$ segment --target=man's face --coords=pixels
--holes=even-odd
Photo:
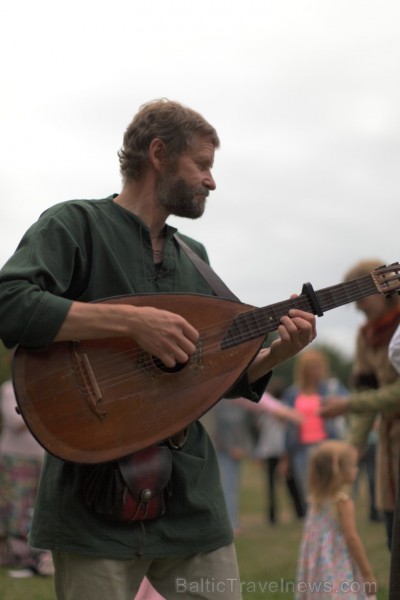
[[[369,321],[379,318],[385,314],[391,308],[384,296],[380,294],[374,294],[369,296],[362,298],[356,301],[356,305],[357,309],[364,313]]]
[[[169,214],[194,219],[200,218],[205,210],[206,199],[210,191],[217,187],[211,174],[214,159],[215,147],[207,138],[198,137],[193,147],[179,157],[174,165],[169,164],[159,178],[157,190],[157,198],[161,206],[163,206]]]

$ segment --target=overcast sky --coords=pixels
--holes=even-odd
[[[180,230],[206,243],[213,266],[242,301],[261,307],[287,298],[309,280],[317,290],[341,282],[345,272],[359,259],[376,257],[386,264],[399,260],[400,118],[400,3],[396,0],[187,0],[106,0],[15,0],[2,3],[0,18],[1,83],[0,264],[11,255],[25,230],[49,205],[72,198],[101,198],[121,189],[117,155],[124,130],[142,103],[163,96],[198,109],[216,128],[223,143],[216,156],[214,173],[218,189],[209,196],[206,214],[198,221],[171,220]],[[352,305],[330,311],[318,321],[319,340],[351,355],[360,316]]]

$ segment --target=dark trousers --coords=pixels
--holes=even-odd
[[[268,501],[267,516],[270,523],[275,523],[277,520],[277,506],[276,489],[277,475],[276,470],[281,457],[270,457],[265,459],[266,475],[268,487]],[[297,517],[302,519],[305,515],[306,509],[305,501],[292,473],[290,466],[285,481],[288,492],[293,504],[294,509]]]
[[[368,485],[369,503],[369,519],[372,521],[377,521],[382,520],[382,518],[375,506],[375,474],[376,470],[375,466],[376,462],[375,458],[376,454],[376,444],[368,444],[366,449],[361,457],[359,461],[359,475],[355,483],[355,490],[357,493],[358,481],[362,470],[365,470]]]
[[[394,511],[384,511],[383,515],[384,519],[385,526],[387,538],[387,544],[390,551],[392,548],[393,533],[394,517]]]

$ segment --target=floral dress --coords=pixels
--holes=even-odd
[[[297,570],[295,600],[363,600],[367,598],[364,589],[364,583],[360,571],[353,561],[348,549],[338,517],[335,501],[329,501],[318,507],[310,507],[304,527],[303,536],[301,544]],[[336,500],[349,498],[346,494],[341,493]]]

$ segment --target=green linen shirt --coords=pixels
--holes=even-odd
[[[9,348],[18,344],[31,348],[42,347],[52,342],[65,318],[73,300],[92,301],[114,296],[141,293],[185,292],[211,295],[212,291],[173,238],[176,229],[168,225],[163,263],[158,271],[154,267],[149,230],[140,219],[114,202],[114,196],[98,200],[75,200],[62,203],[48,209],[26,233],[16,251],[0,272],[0,337]],[[189,427],[188,441],[183,450],[173,452],[172,493],[165,515],[158,520],[127,524],[106,522],[90,512],[83,503],[81,489],[84,469],[81,465],[65,462],[51,455],[46,455],[30,536],[30,543],[37,548],[55,549],[98,557],[127,559],[138,555],[154,558],[189,555],[212,550],[232,542],[233,536],[226,510],[214,448],[202,424],[197,421]],[[268,375],[251,386],[244,375],[232,392],[258,402],[268,380]],[[208,261],[205,249],[201,244],[185,236],[181,236],[199,256]]]

